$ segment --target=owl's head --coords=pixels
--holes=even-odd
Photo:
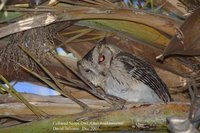
[[[84,56],[82,60],[78,61],[78,67],[79,71],[85,78],[91,82],[96,86],[100,86],[102,84],[106,77],[110,67],[112,60],[115,58],[116,54],[120,52],[120,49],[114,45],[102,43],[100,43],[98,44]]]

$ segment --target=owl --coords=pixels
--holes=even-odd
[[[141,58],[137,56],[124,51],[114,45],[110,44],[103,43],[99,43],[82,58],[77,64],[78,69],[81,75],[84,77],[97,87],[101,87],[107,94],[116,96],[121,98],[129,102],[155,103],[160,102],[167,102],[171,101],[171,97],[165,84],[159,77],[152,66],[145,61]]]

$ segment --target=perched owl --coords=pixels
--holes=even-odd
[[[171,99],[170,95],[166,86],[158,76],[152,66],[142,59],[136,56],[129,53],[125,52],[116,46],[109,44],[98,44],[84,56],[83,59],[78,62],[78,68],[80,73],[87,79],[96,86],[102,88],[108,94],[116,96],[124,99],[129,102],[139,102],[152,103],[165,101],[163,102],[169,102]]]

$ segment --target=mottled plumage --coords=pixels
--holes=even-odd
[[[78,62],[78,67],[81,74],[96,86],[100,86],[104,89],[106,93],[120,97],[128,101],[139,102],[149,102],[151,103],[165,101],[163,102],[168,102],[171,100],[170,95],[168,91],[166,86],[158,76],[153,68],[147,62],[140,58],[128,53],[123,51],[117,47],[113,45],[107,44],[99,44],[91,50],[82,60]]]

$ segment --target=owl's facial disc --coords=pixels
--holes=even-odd
[[[99,86],[104,78],[96,68],[93,63],[94,62],[91,62],[87,60],[81,60],[77,63],[78,69],[79,71],[81,75],[82,75],[88,80],[96,86]]]
[[[101,85],[104,81],[108,73],[111,63],[113,59],[113,53],[111,48],[106,45],[108,44],[100,44],[102,45],[97,45],[84,56],[82,60],[78,62],[78,67],[79,71],[81,74],[82,75],[96,86],[97,86]]]

